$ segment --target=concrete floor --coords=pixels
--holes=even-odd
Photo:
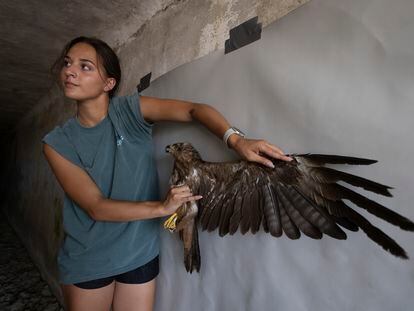
[[[42,279],[38,270],[31,260],[26,250],[13,230],[5,220],[2,213],[0,213],[0,306],[0,310],[4,311],[33,310],[51,311],[58,310],[63,310],[56,299],[52,294],[46,282]]]

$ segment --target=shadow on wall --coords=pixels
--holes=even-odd
[[[13,229],[28,252],[33,262],[40,272],[43,279],[51,286],[51,290],[62,304],[62,298],[57,280],[58,272],[56,259],[63,233],[62,222],[63,193],[56,181],[42,153],[41,135],[54,126],[56,119],[45,119],[44,115],[38,119],[32,116],[24,127],[25,131],[29,131],[32,135],[24,135],[22,131],[9,133],[2,137],[2,143],[0,149],[0,201],[1,215]],[[52,116],[52,111],[59,110],[59,105],[49,105],[53,107],[49,109]],[[61,112],[58,119],[65,117]],[[39,121],[43,125],[39,128]]]
[[[18,200],[18,179],[19,173],[17,172],[16,157],[16,132],[4,134],[1,136],[0,153],[0,208],[4,215],[6,212],[7,206]]]

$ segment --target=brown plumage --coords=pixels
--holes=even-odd
[[[295,159],[290,162],[272,159],[275,169],[269,168],[257,163],[243,160],[219,163],[203,161],[196,149],[189,143],[177,143],[166,147],[166,151],[174,157],[175,161],[170,183],[175,185],[186,183],[194,193],[204,196],[201,200],[181,206],[173,216],[165,222],[165,227],[173,231],[178,231],[184,244],[184,259],[186,270],[191,273],[194,269],[199,271],[201,262],[198,240],[197,224],[200,223],[203,230],[212,231],[218,229],[219,235],[234,234],[238,229],[243,235],[250,230],[253,234],[259,231],[261,224],[265,232],[279,238],[284,232],[289,239],[299,239],[302,233],[314,239],[320,239],[326,234],[336,239],[346,239],[347,236],[340,226],[351,231],[358,231],[360,227],[369,238],[397,257],[408,259],[406,252],[395,241],[342,201],[346,199],[384,220],[405,230],[414,231],[413,222],[382,205],[335,182],[341,181],[381,195],[391,197],[390,187],[361,177],[326,167],[325,164],[369,165],[378,161],[367,159],[337,155],[315,154],[293,154],[287,155]]]

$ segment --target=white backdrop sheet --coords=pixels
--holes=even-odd
[[[414,1],[408,0],[314,0],[265,28],[261,39],[227,55],[221,50],[177,68],[155,80],[143,95],[180,99],[212,105],[225,115],[229,122],[245,131],[249,137],[266,139],[279,146],[287,153],[325,153],[365,157],[380,160],[376,164],[351,168],[345,165],[337,168],[395,187],[392,199],[373,194],[367,196],[413,220],[413,179],[414,86]],[[182,245],[177,236],[163,230],[161,236],[161,269],[157,285],[156,310],[284,310],[412,310],[414,303],[414,261],[396,258],[368,239],[362,231],[352,232],[347,230],[348,240],[339,241],[325,235],[320,241],[303,236],[294,242],[286,237],[276,238],[264,233],[219,237],[217,232],[200,232],[201,273],[187,274],[184,267]],[[180,124],[165,122],[154,127],[155,147],[163,193],[165,193],[173,161],[164,151],[165,145],[180,141],[190,141],[207,161],[223,161],[236,158],[237,154],[225,148],[223,143],[199,124]],[[358,208],[359,212],[392,237],[414,258],[414,234],[399,229]],[[366,195],[364,190],[349,187]]]

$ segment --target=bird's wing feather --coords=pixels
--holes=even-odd
[[[356,232],[360,227],[371,239],[396,256],[408,258],[405,252],[396,242],[350,207],[341,200],[346,199],[380,218],[405,230],[414,231],[414,223],[386,207],[356,192],[336,183],[342,181],[371,192],[390,197],[390,187],[365,178],[326,167],[325,164],[338,164],[367,165],[377,162],[376,160],[336,155],[316,154],[293,154],[294,161],[289,162],[272,159],[275,165],[274,170],[256,163],[244,161],[221,163],[202,162],[198,168],[200,179],[198,191],[204,197],[198,203],[200,209],[199,218],[202,229],[210,231],[218,228],[220,236],[234,233],[239,229],[242,234],[250,231],[255,234],[262,224],[265,231],[278,238],[284,232],[290,239],[298,239],[302,233],[314,239],[321,239],[324,233],[336,239],[347,239],[346,234],[340,227]]]

